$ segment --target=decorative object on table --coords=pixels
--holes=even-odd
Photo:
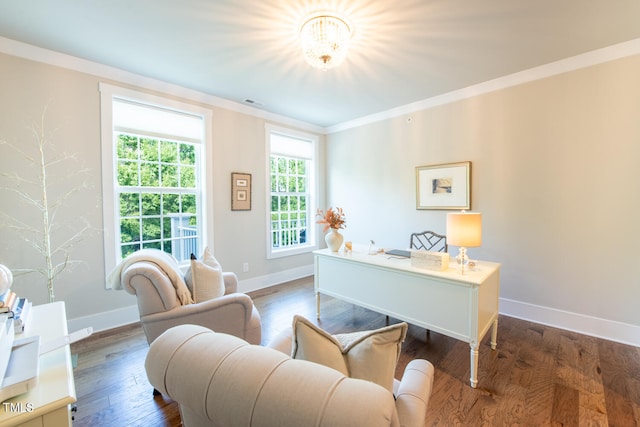
[[[437,252],[422,250],[411,250],[410,257],[412,266],[414,267],[437,271],[444,271],[449,269],[449,259],[450,257],[448,253]]]
[[[353,245],[351,241],[347,241],[346,243],[345,241],[345,253],[352,253],[353,249]]]
[[[19,298],[13,290],[9,289],[0,295],[0,313],[7,313],[12,312]]]
[[[435,210],[471,209],[471,162],[467,161],[465,162],[422,166],[416,167],[416,209]]]
[[[16,198],[34,211],[40,221],[32,223],[28,220],[32,215],[17,218],[5,212],[0,212],[0,225],[13,230],[23,240],[26,245],[32,247],[43,259],[42,264],[35,267],[14,269],[15,276],[22,273],[39,273],[44,277],[50,303],[55,301],[54,285],[57,276],[74,265],[83,261],[70,259],[71,252],[75,245],[86,238],[88,232],[96,231],[83,216],[68,216],[66,223],[59,219],[64,215],[57,215],[58,209],[69,205],[71,198],[87,196],[82,191],[90,189],[87,181],[82,178],[89,174],[89,169],[72,164],[64,164],[78,159],[77,155],[57,151],[51,142],[50,136],[45,130],[46,107],[39,123],[32,126],[30,130],[35,142],[35,149],[31,150],[26,144],[16,144],[0,139],[0,145],[7,145],[28,162],[28,168],[23,166],[14,172],[3,171],[0,175],[7,180],[0,184],[0,189],[13,194]],[[60,170],[66,170],[68,174],[58,176]],[[68,183],[68,187],[60,188],[62,183]],[[21,185],[29,182],[29,186]]]
[[[331,207],[325,211],[318,209],[317,212],[317,216],[321,218],[316,223],[324,225],[323,231],[332,230],[325,235],[325,241],[329,249],[333,252],[337,252],[340,248],[344,240],[343,235],[337,230],[346,228],[346,218],[342,208],[337,207],[335,210]]]
[[[375,255],[379,253],[384,253],[384,249],[382,248],[378,248],[376,245],[374,240],[370,240],[370,242],[368,248],[368,254],[371,255]]]
[[[0,294],[0,324],[3,323],[1,319],[8,318],[13,320],[13,325],[16,333],[21,333],[28,319],[32,303],[26,298],[19,297],[10,287],[12,283],[12,278],[11,271],[5,266],[0,264],[0,289],[4,290]]]
[[[10,288],[13,281],[13,277],[12,273],[10,269],[4,265],[0,264],[0,294],[4,294]]]
[[[482,239],[482,218],[481,213],[469,213],[464,211],[459,213],[448,213],[446,223],[446,233],[449,246],[450,245],[459,247],[459,254],[456,258],[459,263],[459,274],[465,274],[467,270],[469,261],[466,252],[466,248],[471,247],[477,247],[481,245]]]
[[[231,209],[234,211],[251,211],[251,174],[233,172],[231,175],[231,194],[232,192]]]
[[[31,313],[32,303],[26,298],[19,298],[13,313],[13,317],[14,331],[17,334],[24,332],[25,327],[29,319]]]
[[[338,252],[343,243],[344,237],[337,229],[331,229],[325,236],[325,241],[329,249],[333,252]]]

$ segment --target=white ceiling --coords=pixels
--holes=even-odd
[[[179,1],[139,0],[0,0],[0,36],[68,54],[182,86],[236,102],[251,99],[263,104],[258,108],[323,127],[327,127],[429,98],[499,77],[640,37],[640,0],[328,0],[183,0]],[[331,10],[344,14],[356,29],[347,59],[338,68],[326,71],[313,69],[302,59],[296,34],[304,16],[316,10]]]

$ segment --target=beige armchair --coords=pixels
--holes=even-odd
[[[423,427],[432,386],[434,369],[427,360],[413,360],[406,367],[402,380],[395,382],[394,393],[379,385],[365,380],[349,378],[335,370],[312,362],[291,359],[288,355],[276,349],[252,345],[238,338],[192,325],[183,325],[168,330],[151,344],[145,366],[149,382],[164,394],[179,403],[183,426],[188,427],[213,426],[238,427],[303,427],[307,426],[346,427],[371,427],[384,426]],[[290,335],[276,341],[276,348],[291,351]]]
[[[170,277],[176,274],[182,274],[176,261],[171,259],[167,263],[167,256],[157,263],[150,260],[142,260],[134,262],[123,268],[120,274],[121,285],[128,293],[136,295],[141,322],[149,345],[168,328],[183,324],[192,324],[199,325],[242,338],[251,344],[261,344],[261,322],[259,314],[251,299],[248,295],[237,292],[237,276],[233,273],[225,272],[223,275],[226,291],[224,296],[198,303],[182,305]]]

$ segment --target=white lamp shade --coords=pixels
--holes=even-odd
[[[482,241],[482,218],[481,213],[467,213],[462,212],[458,213],[448,213],[446,224],[446,237],[448,245],[463,247],[476,247],[481,245]]]

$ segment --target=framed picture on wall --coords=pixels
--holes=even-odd
[[[251,174],[233,172],[231,175],[231,195],[232,193],[231,208],[234,211],[251,210]]]
[[[465,162],[420,166],[416,168],[416,209],[443,210],[466,210],[471,209],[471,162],[467,161]]]

